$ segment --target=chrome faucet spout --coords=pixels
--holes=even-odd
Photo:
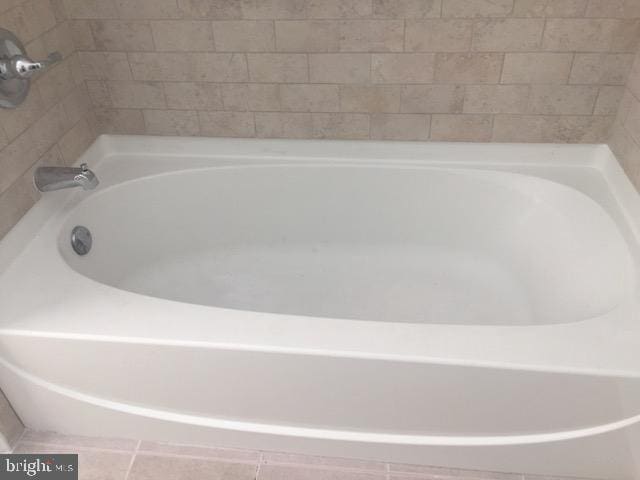
[[[85,190],[90,190],[95,188],[99,183],[97,176],[90,170],[86,164],[82,164],[79,168],[69,167],[39,167],[34,174],[34,182],[37,189],[42,192],[52,191],[80,186]]]

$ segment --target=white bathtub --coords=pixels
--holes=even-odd
[[[0,243],[0,385],[28,428],[69,433],[245,447],[492,470],[629,479],[640,472],[640,329],[638,299],[640,200],[606,146],[431,144],[101,137],[83,157],[102,180],[95,192],[63,191],[47,194]],[[83,258],[72,251],[68,237],[76,224],[91,229],[94,248]]]

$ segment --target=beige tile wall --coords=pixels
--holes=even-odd
[[[601,142],[608,136],[640,38],[640,0],[215,0],[62,0],[71,19],[70,24],[95,110],[95,127],[99,132],[221,136],[474,141]]]
[[[640,188],[640,50],[639,50],[626,86],[609,141],[609,145],[620,161],[626,172],[639,190]]]
[[[0,109],[0,239],[38,199],[38,195],[32,185],[32,174],[35,167],[41,164],[63,165],[73,163],[79,155],[95,138],[93,129],[94,121],[90,121],[91,105],[66,15],[62,4],[55,0],[0,0],[0,27],[12,31],[25,43],[27,51],[33,58],[40,59],[56,49],[64,56],[64,60],[46,72],[41,73],[34,78],[30,94],[24,104],[15,110]]]
[[[17,110],[0,110],[0,238],[38,198],[30,183],[33,170],[39,164],[70,164],[99,133],[265,137],[466,141],[605,142],[623,95],[629,101],[634,90],[624,88],[640,38],[640,0],[0,0],[0,26],[17,32],[35,58],[57,49],[63,53],[66,60],[36,79],[27,102]],[[632,149],[634,114],[621,109],[614,138],[619,151]]]

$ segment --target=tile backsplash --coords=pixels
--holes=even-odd
[[[95,127],[98,132],[173,135],[469,141],[602,142],[608,136],[640,38],[640,2],[611,0],[103,0],[63,0],[95,113]]]
[[[29,54],[39,59],[55,49],[64,54],[64,61],[35,79],[30,97],[18,110],[0,110],[0,238],[6,233],[39,197],[31,185],[32,171],[38,164],[71,164],[99,133],[256,137],[528,142],[604,142],[617,118],[612,145],[627,158],[637,153],[634,105],[638,98],[633,79],[624,90],[640,40],[640,0],[0,0],[0,26],[13,31],[26,43]],[[616,118],[622,96],[626,99]]]
[[[635,184],[636,188],[640,189],[640,51],[632,68],[612,130],[609,145],[620,161],[627,174]]]
[[[0,109],[0,239],[39,198],[32,184],[33,169],[40,164],[60,165],[73,163],[94,139],[93,122],[89,120],[92,107],[77,57],[66,14],[58,2],[46,0],[0,0],[0,27],[12,31],[23,41],[30,57],[43,60],[51,51],[59,51],[64,57],[62,62],[39,74],[32,80],[31,91],[25,102],[16,110]]]

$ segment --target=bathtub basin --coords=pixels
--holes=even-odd
[[[635,478],[640,460],[640,327],[637,319],[640,200],[606,146],[427,144],[159,138],[102,136],[83,157],[102,181],[94,192],[64,191],[47,194],[0,243],[0,385],[28,428],[78,434],[123,436],[199,444],[212,444],[492,470],[605,478]],[[89,228],[95,241],[89,255],[79,256],[70,248],[70,232],[77,224]]]

